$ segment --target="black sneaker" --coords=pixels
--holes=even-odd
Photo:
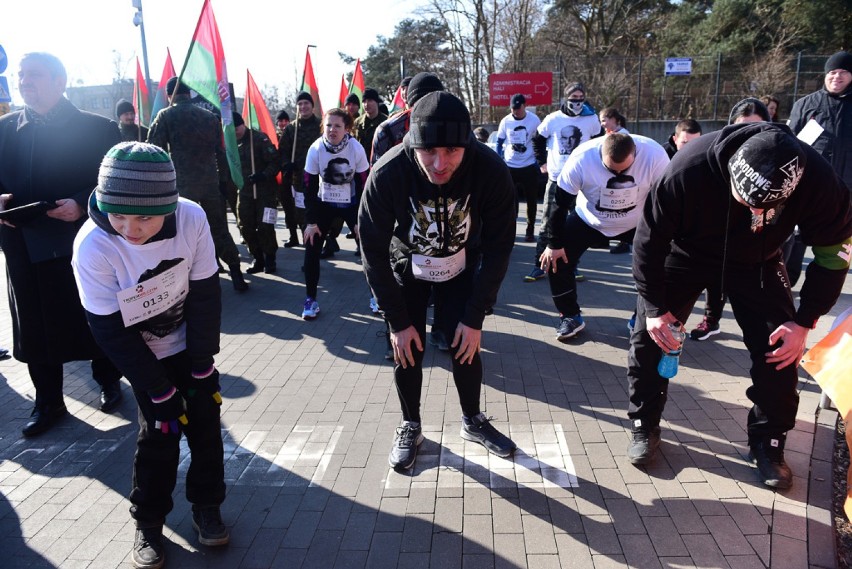
[[[702,341],[712,336],[720,333],[720,326],[717,320],[705,316],[701,323],[694,329],[690,333],[690,338],[693,340]]]
[[[193,516],[192,523],[193,527],[198,533],[200,543],[207,546],[220,546],[229,543],[229,533],[221,518],[220,510],[218,506],[193,506]]]
[[[563,317],[557,332],[557,340],[564,343],[571,338],[577,335],[582,330],[585,328],[585,324],[582,315],[578,314],[571,317]]]
[[[498,431],[489,421],[482,412],[472,418],[462,417],[462,426],[460,431],[460,435],[463,439],[483,445],[488,451],[503,458],[511,456],[517,447],[513,441]]]
[[[420,423],[408,421],[403,421],[401,425],[397,427],[394,442],[388,460],[390,466],[396,471],[406,470],[412,467],[415,461],[417,453],[417,448],[424,440]]]
[[[750,443],[750,450],[749,457],[756,465],[764,484],[770,487],[781,489],[789,489],[792,485],[792,473],[784,458],[784,451],[785,437],[782,435],[774,437],[768,436]]]
[[[164,549],[162,541],[162,526],[148,528],[137,528],[132,553],[132,562],[134,567],[138,569],[158,569],[162,567],[164,563]]]
[[[646,464],[653,459],[656,449],[659,447],[661,430],[659,426],[651,427],[644,426],[641,420],[635,420],[632,432],[632,439],[627,451],[628,460],[635,465],[641,465]]]
[[[620,254],[629,253],[631,247],[629,243],[622,241],[615,245],[610,248],[610,254]]]

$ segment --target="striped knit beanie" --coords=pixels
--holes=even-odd
[[[100,212],[131,215],[164,215],[172,213],[176,210],[178,198],[175,169],[169,155],[158,146],[139,142],[122,142],[112,147],[105,156],[100,166],[98,184],[96,188],[96,201]]]

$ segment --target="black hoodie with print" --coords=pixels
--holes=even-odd
[[[724,283],[723,273],[754,270],[780,257],[780,247],[798,225],[805,245],[828,247],[841,244],[852,235],[852,208],[850,192],[818,152],[803,144],[807,159],[802,177],[796,189],[781,206],[768,212],[766,225],[760,230],[752,229],[753,217],[751,211],[733,199],[727,162],[747,139],[763,130],[780,129],[790,133],[786,126],[770,123],[746,123],[729,126],[696,139],[677,153],[646,201],[644,213],[637,228],[634,243],[633,272],[639,294],[646,301],[648,317],[658,317],[669,311],[666,302],[666,270],[693,272]],[[796,317],[797,324],[812,328],[819,317],[829,311],[839,296],[848,268],[850,252],[841,250],[838,255],[845,263],[846,268],[827,267],[818,260],[809,265]],[[758,277],[754,286],[761,286]]]
[[[364,270],[368,281],[393,331],[398,332],[412,325],[402,291],[403,282],[412,277],[410,256],[415,253],[444,258],[465,249],[467,269],[478,269],[462,322],[471,328],[481,329],[486,309],[493,306],[500,286],[507,270],[515,236],[515,191],[508,168],[499,156],[486,146],[474,140],[472,133],[462,162],[447,184],[440,186],[432,184],[420,169],[407,134],[402,143],[393,148],[375,164],[367,181],[359,208],[359,229]]]

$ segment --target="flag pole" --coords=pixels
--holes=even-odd
[[[248,124],[243,126],[247,126],[249,136],[250,148],[251,172],[254,176],[255,172],[254,139],[251,127],[252,122],[251,117],[253,110],[253,106],[250,102],[249,106],[249,120]],[[247,68],[247,91],[246,96],[249,96],[249,88],[251,76]],[[253,182],[253,199],[257,200],[257,186],[256,182]]]

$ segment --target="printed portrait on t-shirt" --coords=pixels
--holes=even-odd
[[[569,155],[580,143],[582,136],[582,134],[579,128],[573,125],[567,125],[560,130],[558,142],[559,142],[559,153],[562,155]]]
[[[184,319],[184,301],[182,300],[163,312],[149,318],[136,324],[135,327],[146,341],[156,338],[164,338],[178,329]],[[151,279],[180,264],[184,259],[163,259],[155,268],[147,270],[141,274],[137,282],[141,283]]]
[[[352,168],[348,159],[341,157],[337,157],[329,160],[322,174],[322,178],[325,183],[336,185],[345,185],[352,181],[354,174],[354,169]]]
[[[511,146],[514,152],[520,153],[524,153],[528,150],[526,144],[528,137],[528,133],[526,127],[523,125],[519,125],[509,132],[509,135]]]
[[[601,191],[601,195],[596,206],[599,211],[615,211],[624,213],[636,208],[636,197],[638,194],[638,186],[633,176],[623,173],[615,175],[607,180],[606,185],[606,189]]]

